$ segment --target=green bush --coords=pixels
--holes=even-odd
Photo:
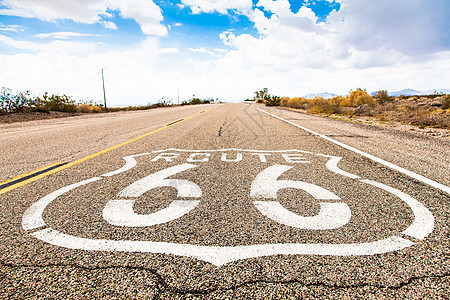
[[[37,97],[33,104],[36,109],[45,109],[49,111],[54,111],[67,112],[71,113],[76,111],[76,107],[75,100],[65,94],[61,96],[59,95],[54,95],[48,96],[48,93],[46,93],[41,97],[43,98]]]
[[[203,104],[207,104],[211,103],[212,99],[201,99],[193,97],[190,101],[183,101],[180,105],[184,106],[185,105],[192,105]]]
[[[281,101],[281,97],[273,95],[265,95],[264,98],[266,107],[267,106],[279,106]]]
[[[380,90],[375,93],[374,98],[378,100],[380,103],[384,103],[389,101],[392,100],[390,96],[389,95],[387,90]]]
[[[0,93],[0,113],[4,114],[5,113],[11,113],[22,112],[30,110],[31,99],[30,98],[30,91],[13,93],[11,89],[3,87]]]

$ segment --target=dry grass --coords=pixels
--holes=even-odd
[[[85,103],[77,106],[76,111],[82,113],[97,113],[101,112],[101,108],[97,106],[86,103]]]
[[[351,92],[349,96],[339,96],[329,99],[325,99],[318,97],[312,99],[308,99],[300,97],[291,98],[285,97],[281,98],[280,106],[307,110],[307,113],[343,116],[373,117],[381,121],[391,121],[400,122],[405,124],[416,125],[422,128],[427,127],[450,129],[450,95],[435,95],[408,97],[401,96],[401,97],[378,98],[370,96],[366,91],[359,89]]]

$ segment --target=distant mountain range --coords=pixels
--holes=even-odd
[[[337,94],[336,94],[325,92],[326,93],[309,94],[308,94],[304,96],[303,97],[303,98],[312,99],[316,97],[317,96],[321,97],[325,99],[329,99],[337,96]]]
[[[424,91],[419,91],[412,89],[404,89],[404,90],[393,92],[388,92],[389,96],[392,96],[397,97],[402,95],[404,96],[423,95],[428,95],[436,93],[450,94],[450,89],[432,89]],[[371,93],[371,94],[375,94],[376,92]]]

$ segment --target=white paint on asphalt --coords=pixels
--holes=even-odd
[[[133,206],[136,200],[110,200],[103,209],[103,218],[110,224],[115,226],[138,227],[143,227],[166,223],[172,221],[181,217],[193,210],[201,201],[188,201],[176,200],[171,203],[168,207],[154,213],[142,215],[134,213]]]
[[[339,161],[343,158],[341,157],[339,157],[321,154],[316,154],[319,156],[330,158],[330,160],[326,163],[326,167],[331,171],[338,174],[354,179],[359,179],[360,177],[354,174],[352,174],[341,169],[338,166]]]
[[[346,149],[354,152],[372,160],[388,167],[399,172],[424,183],[450,194],[450,187],[437,182],[423,176],[415,173],[406,169],[384,160],[375,156],[364,152],[360,150],[348,145],[333,139],[325,135],[321,134],[297,124],[265,111],[259,108],[254,108],[260,111],[271,116],[294,126],[306,131],[312,134],[320,137],[328,141],[338,145]]]
[[[156,212],[144,215],[136,214],[132,208],[136,200],[109,200],[103,210],[103,218],[110,224],[116,226],[139,227],[151,226],[168,222],[179,218],[188,213],[198,205],[200,201],[186,201],[176,200],[171,203],[168,207]],[[182,164],[165,169],[147,176],[133,183],[118,193],[118,197],[138,197],[153,189],[161,187],[171,187],[177,189],[177,197],[199,198],[203,195],[199,186],[190,181],[177,179],[165,179],[168,177],[193,168],[198,166],[190,164]]]
[[[414,245],[414,242],[407,240],[396,235],[371,242],[344,244],[305,244],[301,243],[263,244],[224,247],[183,244],[167,242],[116,240],[92,239],[74,236],[56,231],[51,228],[45,228],[29,234],[53,245],[82,250],[140,252],[173,254],[201,259],[219,266],[232,261],[260,256],[285,254],[298,255],[367,255],[380,254],[399,250]],[[319,201],[320,211],[318,215],[311,217],[303,217],[286,210],[279,202],[261,199],[253,202],[262,214],[282,224],[299,228],[318,230],[339,228],[350,221],[351,215],[349,207],[344,203],[325,202]],[[106,205],[103,215],[109,223],[118,226],[151,226],[177,219],[194,210],[198,205],[200,200],[192,201],[175,200],[166,208],[148,215],[138,215],[133,210],[133,205],[138,199],[124,199],[122,200],[112,200]],[[293,167],[284,165],[274,165],[266,168],[255,177],[250,188],[250,196],[254,198],[263,198],[276,199],[278,190],[286,188],[300,189],[318,200],[341,200],[336,194],[320,186],[301,181],[277,179]],[[191,164],[181,164],[161,170],[136,181],[118,193],[118,198],[139,197],[154,188],[169,187],[177,189],[177,197],[202,198],[202,191],[196,183],[181,179],[166,179],[171,176],[199,166]],[[369,180],[360,181],[377,187],[398,197],[411,208],[414,215],[414,222],[401,233],[422,240],[434,230],[434,217],[428,209],[410,196],[396,189],[381,183]],[[52,201],[66,193],[82,186],[103,179],[100,177],[94,177],[59,189],[43,197],[26,210],[21,223],[24,230],[33,230],[46,226],[43,217],[44,210]],[[338,174],[356,179],[358,177],[336,167],[341,158],[317,154],[316,155],[332,158],[328,162],[328,169]],[[137,166],[133,161],[136,156],[150,155],[148,152],[127,157],[125,166],[104,175],[115,175]],[[298,152],[303,151],[291,150],[269,151],[241,150],[258,156],[260,161],[267,160],[266,155],[275,153]],[[209,151],[205,150],[185,151],[204,155],[203,156],[191,155],[192,159],[203,160],[211,152],[226,151],[222,149]],[[158,158],[170,162],[180,154],[153,151],[158,153]]]
[[[183,164],[181,165],[177,165],[152,174],[137,181],[127,187],[118,194],[119,197],[138,197],[152,189],[160,187],[172,187],[178,190],[177,197],[191,197],[198,198],[202,196],[202,192],[199,186],[191,181],[178,179],[165,179],[165,178],[190,169],[197,167],[196,165],[188,164]]]
[[[320,211],[317,215],[310,217],[301,216],[290,211],[285,208],[277,201],[254,201],[253,203],[261,213],[270,219],[284,225],[302,229],[317,230],[327,230],[339,228],[347,224],[350,220],[351,216],[351,212],[347,204],[343,203],[328,203],[320,202]]]
[[[317,185],[301,181],[285,180],[277,180],[281,175],[292,168],[291,166],[279,165],[275,165],[265,168],[261,173],[256,176],[251,185],[251,189],[250,196],[252,197],[273,198],[277,198],[277,191],[284,188],[293,188],[305,191],[316,199],[325,200],[341,200],[337,195],[326,189]]]
[[[267,160],[266,156],[270,156],[272,154],[268,153],[251,153],[251,155],[258,156],[261,162],[267,162]]]
[[[349,222],[351,218],[351,212],[347,204],[343,203],[330,203],[320,202],[320,210],[317,215],[310,217],[300,216],[286,209],[278,201],[253,201],[254,204],[261,213],[270,219],[285,225],[302,229],[318,230],[335,229],[343,226]],[[302,190],[309,194],[318,200],[341,200],[338,196],[325,188],[309,183],[301,181],[285,180],[277,180],[281,175],[292,168],[291,166],[275,165],[267,168],[257,175],[251,185],[251,189],[250,196],[258,198],[269,198],[276,199],[278,190],[286,188],[293,188]]]
[[[172,159],[178,158],[179,154],[171,153],[161,153],[161,154],[157,156],[150,161],[154,162],[157,161],[161,159],[163,159],[168,162],[172,162]]]
[[[103,177],[108,177],[116,175],[129,170],[135,167],[137,163],[135,159],[133,158],[136,157],[145,155],[149,155],[151,153],[143,153],[141,154],[124,157],[122,158],[124,159],[126,163],[123,167],[108,173],[101,175]]]
[[[211,158],[211,153],[193,153],[188,157],[187,161],[190,162],[195,162],[193,163],[201,162],[205,162],[209,161],[210,156]],[[203,158],[198,158],[199,156]]]
[[[221,161],[228,162],[237,162],[242,161],[242,153],[236,153],[236,158],[234,159],[228,159],[227,157],[227,153],[222,153],[221,157]]]
[[[307,161],[305,157],[302,156],[304,155],[298,154],[282,154],[282,156],[288,164],[289,163],[310,163],[310,161]]]
[[[59,189],[47,195],[36,202],[26,210],[23,216],[22,221],[22,226],[24,230],[31,230],[37,228],[42,227],[46,225],[42,217],[43,213],[45,209],[53,200],[62,195],[74,189],[87,184],[97,181],[101,179],[100,177],[95,177],[90,179],[79,182],[73,184]]]
[[[404,231],[402,233],[418,239],[423,239],[431,233],[434,229],[434,218],[431,212],[422,204],[418,201],[407,194],[399,190],[384,184],[375,181],[369,180],[360,180],[363,182],[374,186],[384,190],[396,196],[406,203],[412,210],[414,216],[414,220],[412,224]]]
[[[155,153],[161,153],[169,151],[190,152],[226,152],[230,151],[249,152],[253,152],[266,153],[264,152],[273,153],[297,152],[309,154],[313,154],[313,152],[295,149],[283,150],[251,150],[247,149],[227,148],[223,149],[203,150],[190,150],[173,148],[169,148],[164,150],[157,150],[152,152]]]
[[[167,242],[111,240],[99,239],[88,239],[65,234],[50,228],[47,228],[30,234],[36,238],[56,246],[72,249],[92,251],[118,251],[125,252],[158,253],[189,257],[208,262],[217,266],[221,266],[225,264],[239,260],[272,255],[315,255],[348,256],[376,255],[400,250],[415,244],[410,241],[397,236],[393,236],[382,240],[364,243],[346,244],[302,244],[298,243],[276,244],[261,244],[245,246],[224,247],[214,246],[206,246],[186,244],[179,244]]]

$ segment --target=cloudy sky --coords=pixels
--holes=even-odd
[[[223,100],[240,100],[253,97],[253,92],[267,87],[271,94],[283,96],[302,96],[309,93],[329,92],[343,94],[359,87],[372,91],[383,89],[393,91],[409,88],[420,90],[450,88],[450,0],[230,0],[30,0],[0,0],[0,85],[17,90],[31,90],[35,95],[44,92],[67,94],[77,99],[103,100],[100,70],[105,67],[107,100],[111,106],[144,105],[167,96],[177,102],[179,90],[180,100],[191,98],[193,94],[202,98],[211,97]]]

